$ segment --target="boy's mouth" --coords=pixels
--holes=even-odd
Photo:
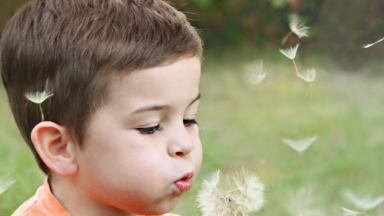
[[[185,176],[178,180],[174,182],[174,183],[178,189],[182,192],[187,191],[191,188],[192,184],[192,178],[193,174],[191,173],[186,174]]]

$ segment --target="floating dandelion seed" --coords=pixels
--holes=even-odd
[[[27,99],[34,103],[39,104],[43,103],[46,99],[54,95],[54,94],[50,92],[41,91],[39,92],[32,92],[28,93],[25,95]]]
[[[310,92],[311,99],[312,97],[312,87],[311,82],[313,82],[316,76],[316,71],[314,69],[310,69],[308,70],[304,73],[303,74],[299,74],[299,77],[306,81],[310,83],[310,88],[311,94]]]
[[[292,60],[296,71],[296,75],[300,78],[310,83],[315,79],[316,75],[316,71],[314,69],[310,69],[305,72],[306,73],[300,74],[299,72],[296,64],[294,59],[295,59],[299,45],[298,43],[294,48],[292,47],[291,47],[287,49],[279,49],[280,52],[288,58]],[[312,99],[312,88],[311,84],[310,84],[311,94],[310,93]]]
[[[282,141],[300,154],[310,147],[318,138],[318,136],[311,136],[313,137],[309,137],[296,140],[292,140],[287,138],[282,138]]]
[[[291,32],[286,35],[282,40],[282,44],[286,44],[285,43],[290,35],[290,34],[294,33],[295,34],[300,38],[305,37],[309,37],[309,35],[308,31],[309,27],[305,26],[305,24],[300,18],[297,14],[290,14],[288,20],[289,18],[289,25]]]
[[[290,47],[292,48],[284,49],[279,49],[280,52],[293,61],[296,71],[297,76],[299,77],[299,73],[294,59],[295,59],[296,55],[299,45],[298,43],[294,48]]]
[[[264,70],[263,65],[263,61],[261,60],[257,61],[255,61],[246,65],[245,68],[245,78],[249,84],[253,85],[257,85],[261,83],[264,79],[266,79],[267,74]],[[268,79],[267,80],[272,84]]]
[[[344,214],[342,215],[347,216],[351,216],[364,215],[369,216],[369,215],[363,212],[358,212],[347,209],[343,207],[342,206],[342,210],[344,211]]]
[[[381,39],[371,44],[366,44],[368,45],[363,46],[363,48],[368,48],[382,41],[384,41],[384,38]]]
[[[250,174],[243,168],[240,172],[230,176],[226,176],[227,183],[220,183],[220,170],[216,171],[208,180],[204,180],[203,186],[198,195],[197,200],[199,204],[199,207],[203,214],[203,216],[232,216],[241,215],[245,216],[249,213],[258,211],[263,207],[264,201],[264,186],[256,175]]]
[[[295,194],[291,189],[290,194],[290,195],[287,202],[286,201],[285,207],[290,215],[293,216],[323,216],[324,214],[322,210],[317,206],[315,205],[319,202],[317,198],[313,195],[313,191],[312,188],[308,187],[302,187],[304,188],[300,188]]]
[[[298,43],[294,48],[292,47],[291,47],[287,49],[280,49],[278,50],[288,58],[292,60],[294,60],[296,56],[299,45]]]
[[[375,208],[384,202],[384,196],[380,196],[375,198],[371,196],[360,198],[354,194],[351,190],[347,189],[348,190],[345,190],[343,194],[344,198],[345,198],[355,205],[355,207],[356,207],[365,211],[371,210]]]
[[[301,21],[298,15],[296,14],[291,14],[289,17],[289,26],[292,32],[296,34],[299,38],[304,37],[309,37],[309,35],[308,31],[309,27],[305,26],[305,23]]]
[[[299,77],[306,81],[307,82],[313,82],[316,76],[316,71],[314,69],[310,69],[308,70],[304,73],[303,74],[299,74]]]
[[[41,113],[42,121],[44,121],[44,114],[41,105],[45,100],[54,95],[53,93],[44,91],[40,91],[38,92],[31,92],[26,94],[25,97],[29,100],[34,103],[39,104],[40,111]]]
[[[11,177],[7,176],[8,177],[0,177],[0,195],[6,191],[11,185],[15,183],[15,182]]]

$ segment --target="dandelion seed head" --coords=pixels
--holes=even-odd
[[[216,171],[209,179],[204,181],[202,189],[199,192],[197,199],[199,207],[203,214],[203,216],[228,216],[245,215],[252,212],[256,212],[260,210],[264,203],[264,186],[256,175],[250,174],[243,168],[240,172],[230,175],[224,177],[225,181],[220,181],[221,177],[220,171]]]
[[[44,91],[40,91],[36,92],[30,92],[25,95],[26,98],[30,101],[34,103],[39,104],[43,103],[45,100],[54,95],[53,93]]]
[[[286,138],[282,138],[282,141],[290,147],[299,153],[301,153],[303,152],[311,146],[318,138],[319,137],[315,135],[315,136],[303,138],[302,139],[298,139],[294,140]]]
[[[344,198],[352,203],[356,208],[366,210],[366,211],[371,210],[377,207],[382,203],[384,202],[384,196],[372,197],[373,196],[359,197],[353,193],[350,189],[346,189],[342,194]]]
[[[313,82],[316,76],[316,71],[314,69],[310,69],[305,72],[306,73],[300,74],[299,72],[299,77],[307,82]]]
[[[245,78],[247,82],[251,85],[255,85],[259,84],[265,79],[267,75],[263,67],[263,61],[261,60],[257,61],[255,61],[246,65],[245,68]]]
[[[7,176],[2,176],[4,177],[0,177],[0,195],[6,191],[9,187],[15,183],[15,182],[11,177]]]
[[[304,37],[309,37],[309,35],[308,31],[309,27],[305,26],[305,23],[301,21],[301,20],[297,14],[293,14],[289,15],[289,26],[292,32],[296,34],[299,38]]]
[[[298,43],[295,47],[291,47],[287,49],[280,49],[278,50],[288,58],[292,60],[294,60],[296,56],[297,51],[299,46],[299,45]]]

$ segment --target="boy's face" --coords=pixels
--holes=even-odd
[[[202,157],[202,150],[198,132],[198,127],[194,120],[198,108],[199,100],[200,59],[196,57],[182,59],[172,64],[131,72],[119,79],[112,81],[109,86],[109,97],[105,104],[94,113],[84,137],[83,149],[76,149],[76,158],[79,168],[75,184],[80,194],[97,208],[119,212],[123,211],[135,214],[158,214],[170,211],[175,207],[181,197],[190,187],[200,168]]]

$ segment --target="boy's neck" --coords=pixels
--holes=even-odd
[[[118,216],[139,216],[134,214],[112,208],[109,207],[90,199],[82,194],[81,191],[76,188],[74,177],[65,177],[52,174],[49,177],[48,181],[50,184],[50,188],[52,193],[61,204],[68,212],[72,216],[82,216],[86,215],[99,216],[111,215]]]

